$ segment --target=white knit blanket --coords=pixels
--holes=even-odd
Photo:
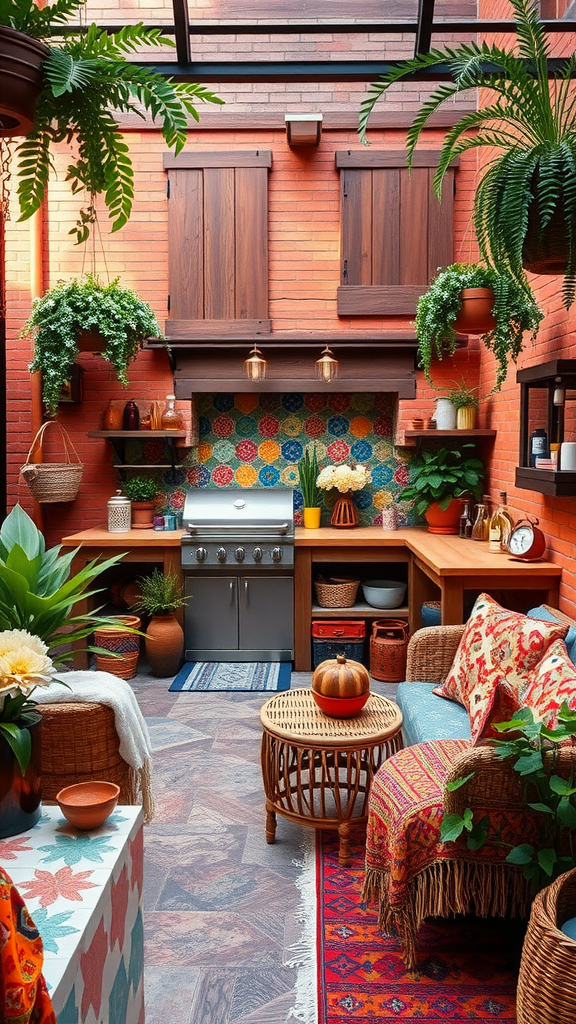
[[[112,708],[115,718],[115,726],[119,739],[119,753],[132,770],[134,781],[141,793],[146,820],[150,820],[153,814],[153,805],[150,787],[150,767],[151,747],[148,729],[139,707],[134,693],[127,681],[110,673],[98,671],[70,671],[61,673],[62,681],[66,683],[66,687],[54,684],[47,688],[36,687],[32,699],[39,704],[69,703],[82,702],[106,704]]]

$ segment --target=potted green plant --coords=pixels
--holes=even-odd
[[[457,411],[456,418],[456,428],[470,430],[475,428],[477,415],[477,411],[479,406],[478,387],[469,387],[463,379],[459,382],[454,381],[454,386],[448,393],[448,399]]]
[[[120,381],[125,387],[128,383],[127,366],[136,356],[145,338],[161,334],[152,308],[133,291],[120,286],[117,278],[107,285],[102,284],[90,273],[83,278],[60,283],[35,300],[22,334],[34,336],[34,357],[30,367],[30,372],[41,371],[43,398],[48,414],[52,416],[56,414],[61,388],[70,378],[74,362],[86,337],[90,351],[100,347],[102,356],[112,364]]]
[[[401,494],[401,499],[413,502],[413,509],[419,515],[424,515],[428,524],[429,532],[437,534],[453,534],[458,533],[461,504],[460,498],[470,495],[477,501],[481,494],[481,484],[484,474],[483,463],[477,457],[467,457],[466,451],[474,448],[473,444],[464,444],[461,450],[452,450],[442,447],[434,451],[423,451],[411,464],[411,481]]]
[[[317,485],[318,469],[316,446],[314,442],[306,446],[303,456],[298,463],[299,481],[304,503],[303,510],[303,525],[307,528],[319,528],[321,518],[320,493]]]
[[[430,373],[432,362],[454,354],[457,344],[458,320],[466,291],[474,289],[491,289],[488,312],[483,314],[484,319],[479,319],[477,310],[473,314],[476,324],[474,333],[479,333],[486,348],[494,354],[497,364],[495,381],[491,393],[500,390],[507,374],[509,359],[515,361],[522,349],[524,332],[531,331],[534,339],[543,316],[528,286],[519,284],[508,272],[500,273],[490,267],[479,264],[468,265],[457,263],[441,270],[418,301],[415,328],[418,344],[418,358],[427,380],[434,386]],[[470,319],[464,325],[464,330],[470,330]],[[476,303],[479,297],[472,295],[471,300]]]
[[[410,167],[417,142],[431,115],[446,101],[452,102],[455,95],[469,89],[490,91],[487,104],[476,111],[468,112],[446,133],[433,186],[440,199],[443,177],[452,160],[473,147],[487,147],[496,153],[486,166],[475,193],[473,219],[482,256],[501,272],[508,271],[520,285],[525,281],[524,267],[537,273],[564,274],[563,294],[565,306],[569,308],[576,294],[576,203],[572,200],[576,189],[576,106],[571,99],[571,80],[576,64],[576,56],[571,54],[555,73],[551,88],[548,69],[551,47],[539,17],[539,4],[534,0],[511,0],[518,38],[509,50],[493,43],[469,41],[457,47],[431,51],[402,62],[370,87],[369,95],[362,104],[359,129],[365,143],[368,119],[375,104],[391,85],[407,75],[440,65],[447,67],[454,81],[440,86],[422,106],[407,134],[408,164]]]
[[[182,664],[184,648],[184,631],[173,613],[185,603],[182,584],[175,573],[166,575],[155,568],[150,575],[139,578],[140,595],[132,607],[136,611],[151,617],[145,636],[146,653],[153,675],[161,677],[174,676]]]
[[[121,228],[130,216],[134,191],[133,171],[127,145],[113,117],[113,111],[142,115],[142,109],[159,121],[166,144],[178,154],[185,144],[188,115],[198,120],[196,101],[218,103],[224,102],[202,85],[177,81],[129,61],[126,56],[144,47],[175,46],[174,40],[164,37],[158,28],[144,27],[142,21],[110,33],[94,24],[67,26],[71,19],[82,9],[84,0],[60,0],[41,8],[32,0],[0,0],[0,94],[2,98],[0,134],[26,134],[18,146],[20,182],[18,192],[22,219],[28,218],[38,209],[44,197],[51,164],[50,148],[54,143],[76,141],[77,153],[68,165],[67,176],[73,194],[82,191],[89,196],[88,206],[82,210],[75,230],[79,241],[85,241],[95,218],[94,196],[102,194],[115,230]],[[30,62],[14,53],[19,44],[26,53],[40,48],[33,41],[42,44],[28,83],[22,84],[21,71]],[[14,78],[14,68],[6,65],[5,60],[13,61],[18,70],[18,86],[14,94],[9,82]],[[22,111],[23,91],[28,111]],[[34,100],[34,89],[39,87],[39,96]]]
[[[156,482],[148,476],[137,475],[123,482],[123,489],[125,494],[130,500],[132,504],[131,519],[131,525],[133,529],[148,529],[153,527],[152,512],[158,489]]]

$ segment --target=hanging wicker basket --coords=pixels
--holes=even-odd
[[[84,468],[67,432],[59,422],[51,419],[42,425],[35,436],[27,456],[26,463],[20,468],[20,473],[36,501],[43,503],[73,501],[77,496]],[[64,462],[45,463],[32,461],[35,452],[41,447],[45,431],[52,426],[57,426],[61,432],[64,451]]]

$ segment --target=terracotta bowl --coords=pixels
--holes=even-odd
[[[329,697],[318,693],[313,690],[312,692],[313,698],[321,710],[330,717],[337,718],[350,718],[356,716],[364,706],[367,701],[370,694],[369,691],[357,696],[349,697]]]
[[[117,785],[104,781],[89,781],[68,786],[60,790],[56,796],[57,803],[66,819],[77,828],[83,830],[91,830],[97,828],[106,820],[116,807],[121,789]]]

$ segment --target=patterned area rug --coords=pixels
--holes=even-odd
[[[291,662],[247,663],[198,663],[185,663],[169,687],[169,691],[274,691],[290,689]]]
[[[390,1024],[399,1020],[467,1022],[490,1024],[496,1022],[515,1022],[515,991],[522,941],[521,926],[508,922],[461,917],[456,921],[435,920],[427,922],[420,931],[418,969],[411,972],[405,970],[398,940],[379,934],[376,925],[376,911],[361,904],[359,898],[363,872],[364,844],[359,839],[354,845],[351,866],[345,870],[338,865],[338,846],[336,833],[325,832],[319,835],[317,852],[319,1000],[318,1024]]]

